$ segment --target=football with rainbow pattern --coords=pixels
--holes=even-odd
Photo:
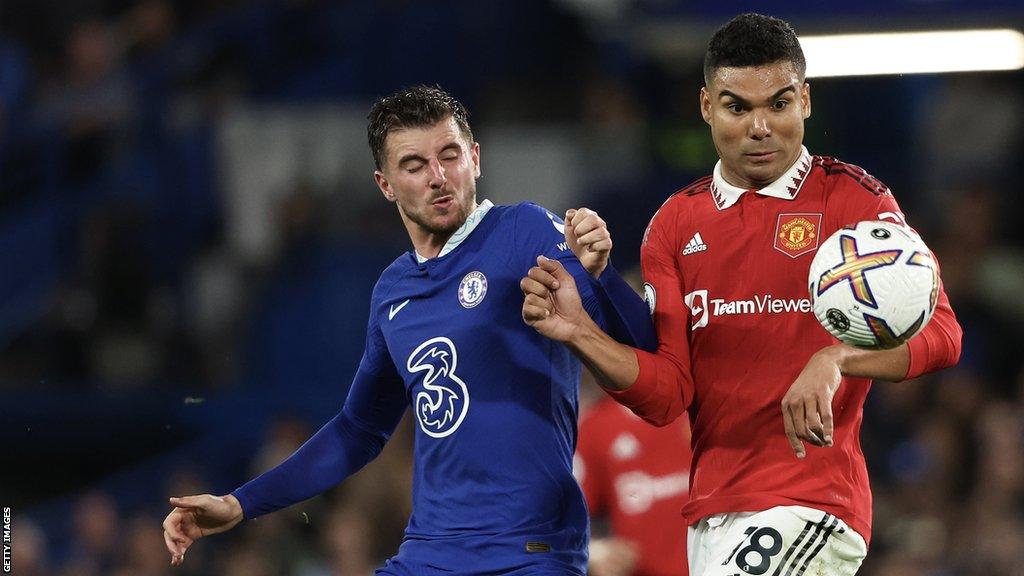
[[[823,327],[840,341],[858,347],[872,349],[895,348],[921,331],[931,318],[936,306],[940,282],[937,267],[931,252],[918,234],[908,227],[885,221],[863,221],[840,229],[822,243],[811,263],[808,280],[812,310]]]

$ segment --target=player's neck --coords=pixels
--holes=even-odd
[[[415,252],[423,258],[428,259],[437,257],[447,242],[454,232],[445,234],[435,234],[421,230],[415,231],[411,229],[409,231]],[[414,228],[417,225],[413,224]]]
[[[757,181],[741,177],[740,175],[735,173],[723,166],[721,174],[722,178],[729,184],[735,187],[750,190],[760,190],[770,185],[780,178],[785,171],[775,176],[769,181]]]
[[[458,234],[462,239],[467,234],[460,232],[470,223],[470,230],[474,227],[481,214],[485,213],[491,204],[485,200],[483,204],[479,204],[474,200],[468,214],[456,228],[447,232],[439,232],[430,230],[409,218],[404,212],[400,212],[416,254],[422,260],[429,259],[444,255],[448,251],[446,247],[451,239]]]

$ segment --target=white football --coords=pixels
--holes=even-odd
[[[822,243],[810,266],[809,289],[813,312],[824,328],[841,341],[860,348],[886,349],[898,346],[920,332],[930,320],[935,309],[939,290],[939,275],[932,253],[919,236],[908,227],[885,221],[863,221],[839,230]]]

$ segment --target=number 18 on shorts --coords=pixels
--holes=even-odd
[[[822,574],[833,576],[853,576],[866,556],[866,545],[862,537],[836,516],[819,510],[798,506],[782,506],[759,512],[719,514],[706,517],[688,529],[688,554],[690,574],[696,576],[815,576]]]

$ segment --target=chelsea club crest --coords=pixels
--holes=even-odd
[[[478,271],[474,271],[467,274],[462,280],[459,287],[458,294],[459,302],[463,307],[468,309],[477,306],[485,297],[487,290],[487,280],[483,273]]]

